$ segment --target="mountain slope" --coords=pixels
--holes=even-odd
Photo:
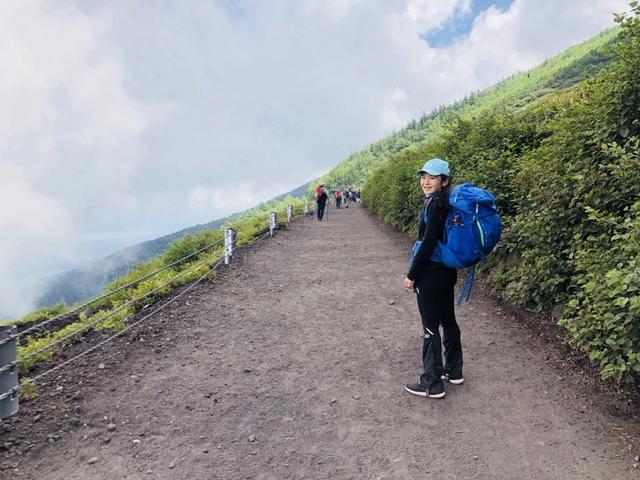
[[[611,28],[580,44],[573,46],[529,71],[516,74],[481,92],[475,92],[449,106],[441,106],[430,113],[410,122],[405,128],[365,147],[336,166],[320,179],[330,186],[341,187],[361,187],[374,171],[391,155],[409,146],[435,138],[442,129],[454,119],[459,117],[471,118],[496,110],[515,110],[545,96],[559,88],[567,88],[596,73],[611,61],[611,53],[609,47],[620,33],[620,28]]]

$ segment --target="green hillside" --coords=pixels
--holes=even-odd
[[[356,156],[330,173],[327,182],[346,172],[363,183],[363,200],[368,208],[399,229],[415,233],[416,216],[423,205],[415,174],[425,159],[437,156],[451,161],[454,183],[470,182],[494,192],[505,228],[499,249],[481,269],[494,292],[505,299],[536,312],[548,314],[566,328],[570,344],[585,352],[600,369],[603,377],[638,384],[640,378],[640,85],[636,78],[640,68],[640,6],[633,2],[631,16],[618,17],[620,29],[606,32],[527,73],[521,74],[435,115],[418,130],[428,133],[399,149],[408,136],[406,132],[416,132],[415,125],[371,147]]]
[[[590,77],[610,61],[611,53],[607,46],[611,45],[619,33],[619,29],[611,28],[580,44],[572,47],[560,54],[547,60],[541,65],[527,72],[519,73],[481,92],[471,93],[461,100],[449,106],[442,106],[416,120],[412,121],[403,129],[383,139],[369,145],[362,150],[352,155],[318,180],[324,182],[333,187],[361,187],[373,172],[378,167],[393,154],[413,145],[435,138],[454,118],[472,118],[494,110],[515,110],[545,96],[559,88],[566,88]]]

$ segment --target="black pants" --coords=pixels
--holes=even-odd
[[[421,384],[428,388],[434,383],[440,381],[441,375],[448,373],[454,378],[461,378],[463,361],[460,337],[460,330],[456,321],[454,309],[454,286],[457,280],[457,270],[443,267],[427,270],[422,274],[416,287],[418,307],[422,318],[423,334],[423,349],[422,353],[424,372],[420,378]],[[442,356],[442,342],[439,329],[442,325],[443,332],[445,357],[445,364],[443,367]]]
[[[327,204],[323,203],[318,203],[317,206],[317,217],[319,221],[321,221],[324,215],[325,205]]]

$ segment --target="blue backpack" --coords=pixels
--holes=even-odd
[[[489,191],[466,183],[458,186],[451,191],[450,196],[451,209],[445,221],[444,241],[438,243],[431,257],[432,261],[443,263],[447,267],[458,269],[470,267],[457,303],[460,304],[463,298],[469,299],[475,275],[475,266],[479,261],[484,261],[498,243],[501,235],[502,225],[496,209],[495,198]],[[417,241],[412,253],[412,261],[420,246],[421,241]]]

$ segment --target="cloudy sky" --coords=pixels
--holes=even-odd
[[[33,292],[23,286],[26,281],[109,253],[118,248],[242,210],[306,182],[324,172],[364,145],[402,127],[409,119],[526,69],[614,24],[612,13],[626,10],[627,0],[200,0],[173,1],[147,0],[3,0],[0,4],[0,184],[0,310],[10,304],[12,311],[28,310]]]

